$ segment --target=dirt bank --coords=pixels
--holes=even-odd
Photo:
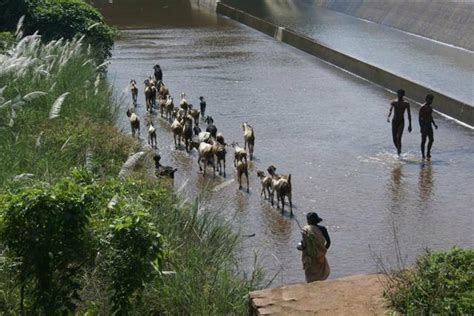
[[[250,293],[250,305],[251,315],[354,315],[383,315],[386,310],[384,304],[382,283],[384,276],[380,274],[371,274],[369,275],[358,275],[320,282],[307,283],[296,284],[273,289],[267,289]]]

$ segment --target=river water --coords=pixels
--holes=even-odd
[[[280,26],[289,28],[315,39],[319,42],[338,51],[366,62],[408,79],[470,105],[474,107],[474,52],[465,49],[461,49],[379,24],[374,23],[335,11],[318,7],[312,0],[224,0],[225,3]],[[465,28],[470,29],[474,32],[474,25],[465,24]]]
[[[273,163],[279,172],[292,174],[294,211],[299,223],[305,223],[305,212],[317,211],[327,226],[333,242],[328,254],[332,278],[354,274],[378,271],[373,256],[383,256],[388,263],[396,263],[397,243],[407,265],[426,247],[434,249],[446,249],[454,245],[473,247],[474,131],[435,115],[439,128],[435,133],[432,162],[424,163],[420,160],[417,106],[413,105],[414,129],[412,133],[405,132],[402,159],[397,159],[391,140],[391,126],[386,122],[389,100],[395,96],[385,90],[238,23],[182,1],[159,2],[147,0],[107,3],[95,2],[109,21],[122,29],[122,36],[116,42],[108,75],[118,94],[128,91],[127,84],[133,77],[140,85],[138,114],[145,116],[142,81],[152,73],[152,66],[158,62],[162,67],[165,81],[175,99],[184,91],[192,103],[198,105],[200,94],[207,98],[207,112],[214,117],[216,126],[225,136],[228,143],[235,141],[243,142],[241,123],[247,121],[254,126],[256,134],[255,159],[250,166],[250,194],[238,190],[232,165],[232,154],[228,155],[227,178],[203,178],[198,169],[195,152],[188,154],[182,150],[175,150],[168,123],[154,116],[158,126],[158,143],[163,163],[178,167],[174,187],[184,186],[183,193],[191,199],[204,192],[211,212],[219,212],[245,234],[256,234],[244,240],[241,253],[242,269],[250,270],[256,252],[269,280],[275,276],[272,286],[304,281],[300,253],[295,249],[300,237],[297,221],[269,205],[260,195],[260,184],[255,173]],[[127,93],[120,123],[125,131],[129,132],[125,111],[131,99]]]

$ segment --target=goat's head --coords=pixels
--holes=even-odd
[[[261,178],[265,177],[265,176],[264,172],[259,170],[258,172],[257,170],[257,177]]]
[[[273,176],[275,174],[276,168],[274,165],[270,165],[267,169],[268,173]]]
[[[213,117],[211,116],[206,116],[205,120],[205,124],[206,123],[209,125],[214,123]]]

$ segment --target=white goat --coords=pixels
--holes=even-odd
[[[210,162],[212,162],[214,176],[215,178],[215,172],[216,170],[214,160],[214,154],[213,145],[203,142],[199,144],[198,153],[199,151],[198,162],[198,163],[200,171],[203,171],[203,176],[207,175],[206,174],[206,170],[209,163]],[[201,166],[201,160],[204,160],[204,172]]]
[[[171,125],[171,128],[173,135],[175,146],[175,148],[178,148],[178,145],[181,146],[181,137],[183,129],[183,126],[180,121],[176,118]]]
[[[250,126],[247,122],[243,122],[242,126],[244,133],[244,149],[246,150],[248,145],[249,150],[250,160],[254,159],[253,158],[254,147],[255,141],[255,134],[252,126]]]

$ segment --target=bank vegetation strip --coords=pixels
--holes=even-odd
[[[143,149],[138,142],[123,134],[114,126],[118,113],[118,106],[112,95],[112,89],[106,82],[94,48],[89,42],[78,36],[69,41],[61,39],[43,43],[38,33],[21,38],[14,45],[6,44],[0,55],[0,208],[0,313],[15,314],[53,314],[61,311],[108,314],[115,312],[135,314],[243,314],[247,308],[247,293],[258,286],[261,275],[257,268],[249,275],[243,273],[238,266],[236,251],[240,241],[238,232],[227,222],[202,207],[198,202],[186,203],[152,175],[147,174],[146,157],[123,179],[116,178],[128,156]]]

